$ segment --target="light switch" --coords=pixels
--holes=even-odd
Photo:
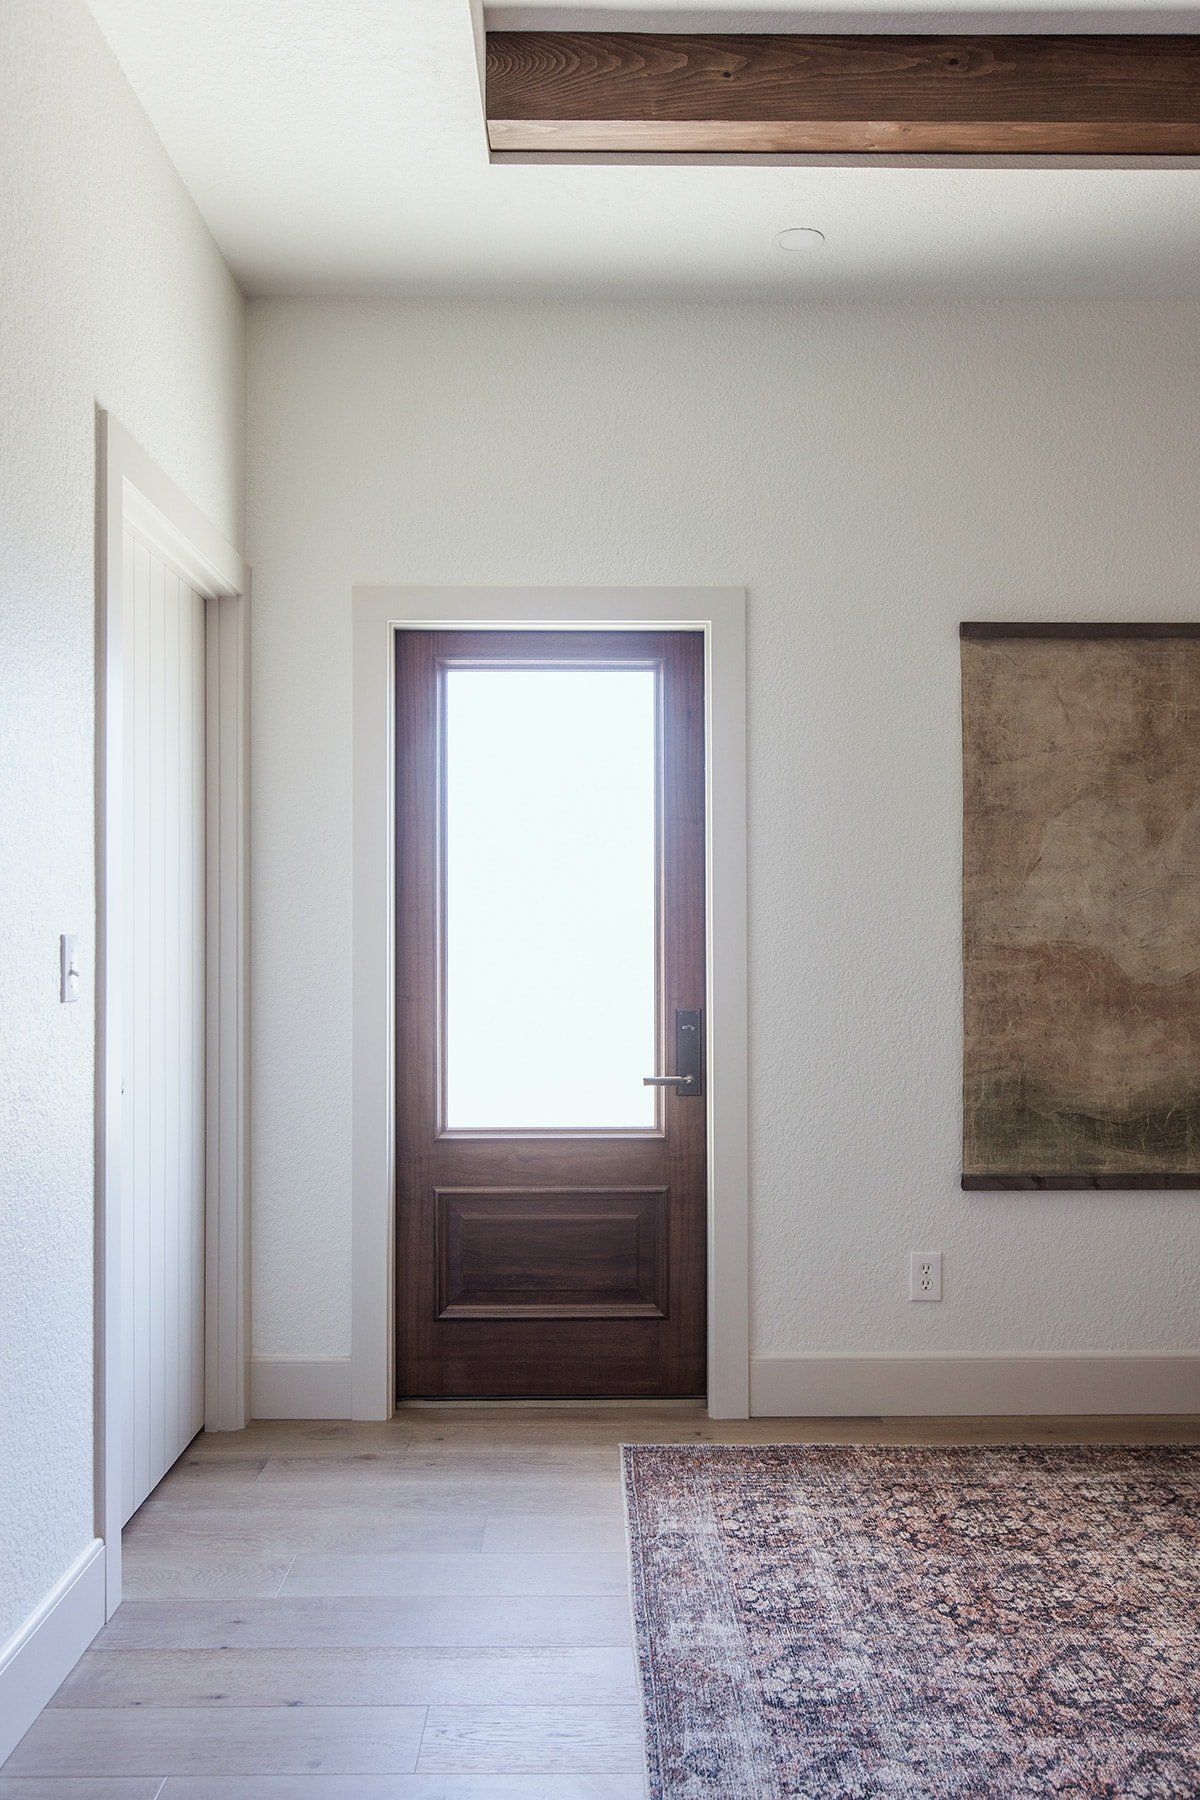
[[[80,997],[81,980],[77,934],[71,933],[60,935],[60,1000],[65,1004],[78,1001]]]

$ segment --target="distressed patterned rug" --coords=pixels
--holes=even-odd
[[[1200,1793],[1200,1449],[1174,1448],[791,1446],[628,1447],[624,1450],[634,1609],[645,1710],[651,1800],[887,1800],[1067,1796],[1074,1800],[1196,1800]]]

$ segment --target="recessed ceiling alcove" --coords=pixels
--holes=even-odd
[[[936,301],[1200,298],[1200,157],[1193,155],[972,154],[901,149],[894,112],[891,148],[848,151],[498,149],[488,143],[485,64],[488,33],[734,36],[751,39],[746,70],[763,54],[759,41],[801,32],[836,38],[900,35],[1175,37],[1196,29],[1196,11],[1163,4],[1090,4],[1086,12],[996,4],[936,12],[923,0],[860,0],[808,13],[747,4],[698,9],[693,0],[567,8],[547,0],[492,6],[476,0],[289,0],[284,22],[276,0],[198,7],[181,0],[89,0],[121,64],[239,279],[252,294],[613,299]],[[780,232],[806,226],[825,234],[819,255],[787,255],[776,245]],[[841,113],[842,124],[880,123],[876,105]],[[744,92],[749,75],[720,76],[720,88]],[[557,117],[570,124],[572,99]]]

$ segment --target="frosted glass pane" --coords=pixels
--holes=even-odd
[[[655,1071],[656,682],[653,670],[547,669],[450,669],[445,688],[445,953],[446,1123],[450,1129],[649,1129],[655,1125],[655,1098],[641,1078]]]

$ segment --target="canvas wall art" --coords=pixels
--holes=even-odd
[[[1200,626],[1067,626],[965,625],[961,628],[964,773],[964,1188],[1200,1187]]]

